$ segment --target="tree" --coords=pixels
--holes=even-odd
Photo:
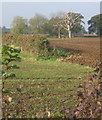
[[[58,38],[61,38],[61,18],[57,16],[57,17],[52,18],[50,21],[50,22],[54,23],[52,24],[54,29],[57,30]]]
[[[55,14],[42,26],[43,30],[43,32],[44,32],[52,36],[58,36],[58,38],[61,38],[62,30],[61,23],[62,17],[62,13],[61,12],[56,14]]]
[[[47,22],[43,24],[41,30],[42,28],[42,33],[45,34],[47,34],[51,36],[55,35],[55,32],[51,21],[49,19]]]
[[[90,25],[88,29],[89,31],[89,33],[94,33],[98,35],[101,35],[102,37],[102,31],[101,33],[102,29],[102,14],[97,14],[99,15],[96,15],[92,17],[91,18],[88,22],[89,26]]]
[[[54,28],[54,30],[58,31],[57,32],[58,38],[61,38],[61,36],[62,24],[63,14],[64,13],[60,12],[58,13],[53,17],[49,20],[51,21]]]
[[[78,24],[76,24],[72,29],[72,34],[75,36],[79,36],[85,34],[87,34],[87,32],[83,26],[84,25]]]
[[[61,30],[59,22],[59,18],[57,17],[53,17],[50,19],[42,26],[43,32],[52,36],[55,36],[53,35],[58,36],[58,38],[60,38],[60,34]]]
[[[28,26],[28,24],[27,19],[23,19],[23,17],[17,16],[15,17],[14,18],[11,25],[12,26],[11,31],[12,33],[21,34],[26,33]]]
[[[76,13],[69,12],[65,13],[64,18],[63,17],[61,27],[65,29],[68,33],[68,37],[71,38],[72,36],[72,31],[75,26],[81,25],[81,23],[85,23],[81,20],[84,18],[80,13]]]
[[[40,14],[36,14],[34,17],[29,20],[29,24],[31,24],[29,26],[32,33],[42,33],[42,26],[47,22],[47,18]]]
[[[84,32],[84,28],[82,24],[80,24],[84,21],[80,20],[84,17],[80,14],[78,13],[70,13],[72,14],[68,17],[70,17],[70,21],[68,22],[70,22],[68,25],[67,21],[68,23],[67,19],[68,20],[67,18],[65,22],[65,14],[60,12],[61,13],[56,13],[58,14],[54,16],[50,19],[42,26],[44,29],[43,31],[46,33],[47,32],[48,34],[48,31],[50,35],[54,35],[59,37],[57,38],[61,38],[61,34],[66,35],[67,33],[69,34],[69,38],[72,37],[72,33],[74,35],[80,34],[79,35],[83,33]],[[68,30],[68,26],[69,24],[70,31]]]

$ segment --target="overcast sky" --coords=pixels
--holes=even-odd
[[[21,17],[29,19],[31,18],[37,13],[43,14],[44,15],[48,18],[50,18],[52,14],[59,12],[65,12],[70,11],[78,13],[80,13],[84,16],[85,26],[86,30],[88,26],[87,23],[87,21],[93,16],[100,13],[100,3],[98,2],[37,2],[39,3],[35,2],[3,2],[2,5],[2,26],[5,26],[9,28],[14,17],[17,16],[23,16]],[[0,25],[1,27],[1,22]]]

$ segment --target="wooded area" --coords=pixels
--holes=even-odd
[[[66,37],[70,38],[76,36],[83,36],[85,34],[95,34],[99,36],[101,36],[102,35],[101,30],[102,32],[102,22],[101,24],[102,18],[102,14],[99,14],[92,17],[90,19],[88,22],[89,28],[88,26],[88,31],[85,30],[84,25],[84,16],[79,13],[67,12],[65,13],[59,13],[55,16],[54,16],[49,19],[44,16],[40,14],[36,14],[34,17],[29,19],[29,20],[19,16],[14,17],[14,18],[11,24],[11,28],[8,30],[4,25],[2,29],[3,33],[9,33],[9,32],[17,34],[45,34],[49,36],[52,36],[60,38]]]

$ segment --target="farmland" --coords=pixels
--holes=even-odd
[[[62,61],[76,63],[87,66],[93,67],[95,68],[100,62],[100,45],[101,47],[100,42],[101,44],[100,39],[101,38],[76,38],[78,37],[74,38],[68,39],[62,38],[64,39],[48,38],[48,39],[51,45],[51,46],[56,47],[64,48],[67,52],[68,54],[68,58],[67,58]],[[14,36],[11,34],[6,34],[8,35],[3,35],[3,44],[7,45],[11,45],[13,44],[17,46],[19,45],[22,49],[22,52],[25,53],[33,55],[35,50],[34,48],[36,47],[33,47],[35,43],[34,42],[34,37],[35,39],[36,35],[24,35]]]
[[[1,90],[0,102],[2,103],[0,106],[0,118],[7,119],[23,119],[32,120],[30,119],[39,120],[63,120],[70,119],[74,120],[83,119],[101,119],[102,113],[102,79],[102,73],[101,42],[100,40],[102,36],[102,15],[99,11],[100,3],[84,3],[56,2],[38,2],[24,2],[20,3],[15,2],[9,3],[4,2],[1,5],[4,13],[3,18],[4,20],[2,25],[0,25],[0,35],[2,39],[1,53],[2,57],[0,61],[0,68],[1,66],[0,74],[2,78],[0,82]]]
[[[16,61],[16,64],[21,67],[20,68],[19,70],[14,69],[13,71],[16,75],[16,77],[12,79],[10,78],[3,80],[4,84],[3,96],[9,96],[11,100],[9,103],[7,103],[3,102],[3,109],[4,117],[7,118],[44,118],[48,117],[47,113],[49,113],[51,118],[60,118],[69,117],[63,112],[69,108],[73,109],[77,104],[77,91],[82,90],[84,88],[80,87],[83,83],[87,81],[89,77],[93,72],[95,65],[98,64],[99,60],[99,39],[97,38],[75,38],[73,39],[61,40],[51,39],[49,40],[50,44],[54,47],[54,46],[66,49],[67,51],[68,56],[66,58],[50,59],[46,60],[40,59],[36,59],[36,58],[33,54],[29,55],[25,53],[24,52],[20,54],[22,61],[17,63]],[[27,38],[26,35],[19,36],[23,38],[23,42],[21,41],[21,45],[24,41],[24,38]],[[30,36],[30,40],[32,40],[34,36]],[[59,62],[58,59],[63,59],[62,62]],[[26,44],[29,43],[29,39],[27,39]],[[7,71],[12,73],[12,70]],[[10,41],[10,39],[9,38],[8,45]]]
[[[12,99],[12,102],[8,104],[3,104],[4,108],[3,110],[4,114],[5,117],[14,118],[34,118],[36,117],[41,118],[46,117],[44,112],[47,110],[51,113],[50,117],[54,118],[61,117],[65,117],[65,114],[62,112],[69,107],[73,108],[77,103],[77,98],[76,93],[77,95],[77,90],[81,90],[83,88],[79,88],[79,85],[86,81],[86,76],[87,76],[92,73],[93,69],[88,67],[86,67],[76,64],[66,63],[62,63],[54,61],[48,61],[50,60],[44,61],[36,61],[32,56],[28,56],[23,54],[21,54],[22,58],[22,62],[18,63],[15,63],[21,68],[18,70],[13,70],[13,71],[16,75],[15,79],[10,79],[10,78],[4,81],[4,89],[3,96],[9,95]],[[21,85],[22,86],[21,91],[22,92],[18,91],[18,87],[19,89]]]
[[[64,60],[66,62],[72,62],[77,63],[83,65],[91,66],[92,67],[96,67],[97,65],[100,61],[100,38],[74,38],[70,39],[66,39],[58,40],[50,39],[50,41],[51,45],[63,48],[67,50],[69,55],[73,55],[72,57]]]
[[[68,39],[62,38],[64,39],[48,38],[48,39],[52,47],[53,46],[62,48],[66,49],[69,56],[63,61],[68,62],[77,63],[83,65],[93,67],[95,68],[99,63],[100,61],[100,38],[76,38],[78,37],[74,38]],[[6,34],[8,35],[3,35],[3,44],[7,45],[11,45],[14,44],[14,45],[22,47],[22,52],[25,53],[33,55],[34,54],[33,50],[34,52],[34,47],[33,47],[35,43],[34,42],[34,37],[35,39],[36,35],[24,35],[14,36],[11,34]]]

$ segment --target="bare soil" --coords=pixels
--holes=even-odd
[[[74,39],[69,39],[53,40],[49,40],[52,46],[60,47],[65,49],[67,50],[70,57],[64,59],[61,61],[68,62],[77,63],[83,65],[89,66],[92,67],[96,67],[100,62],[100,54],[101,54],[100,50],[101,52],[100,48],[101,44],[100,46],[101,41],[100,43],[100,38],[72,38]]]

